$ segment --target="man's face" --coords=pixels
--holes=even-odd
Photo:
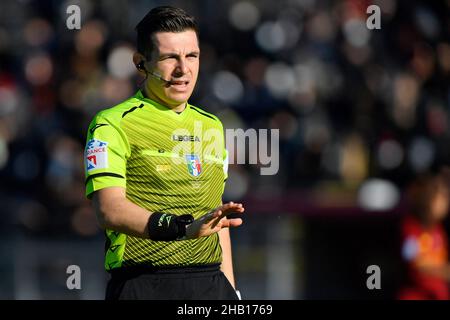
[[[192,29],[177,33],[169,32],[159,32],[155,33],[153,39],[155,46],[148,66],[148,71],[160,75],[163,79],[172,81],[168,84],[150,75],[146,84],[150,97],[158,102],[175,109],[183,109],[185,104],[191,95],[195,86],[197,80],[199,69],[199,60],[200,50],[196,33]]]

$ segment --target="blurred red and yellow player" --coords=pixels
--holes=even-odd
[[[449,204],[449,188],[446,179],[441,175],[428,175],[419,178],[413,183],[409,191],[411,210],[404,218],[401,225],[402,257],[406,267],[406,276],[403,284],[398,294],[398,299],[417,300],[446,300],[450,299],[449,283],[450,279],[450,266],[448,262],[448,238],[442,222],[448,214]]]

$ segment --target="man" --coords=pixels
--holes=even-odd
[[[221,199],[227,174],[227,161],[222,124],[218,118],[188,103],[197,80],[200,54],[197,25],[194,19],[181,9],[165,6],[152,9],[136,27],[138,52],[133,55],[133,62],[144,77],[142,88],[132,97],[118,105],[97,114],[89,127],[85,155],[86,177],[86,195],[92,199],[100,225],[106,230],[105,268],[112,274],[106,292],[106,299],[237,299],[233,273],[229,227],[238,227],[242,222],[241,218],[227,219],[228,214],[244,212],[243,204],[230,202],[222,205]]]

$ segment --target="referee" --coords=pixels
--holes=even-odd
[[[86,196],[93,201],[99,223],[106,231],[105,268],[111,275],[106,291],[106,299],[238,299],[233,273],[229,227],[236,227],[242,224],[241,218],[227,219],[228,214],[245,212],[242,204],[230,202],[223,205],[221,199],[227,174],[227,160],[222,124],[218,118],[187,102],[193,91],[198,77],[200,55],[197,25],[194,18],[179,8],[164,6],[152,9],[137,26],[137,51],[132,60],[145,79],[139,91],[134,96],[111,108],[99,112],[89,124],[85,154]]]

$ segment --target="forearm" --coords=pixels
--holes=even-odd
[[[151,212],[135,204],[123,197],[124,192],[118,191],[117,193],[105,192],[103,190],[99,190],[97,195],[94,195],[93,202],[99,224],[102,228],[115,231],[136,237],[143,238],[149,238],[148,227],[148,223]]]
[[[233,268],[232,257],[232,252],[230,235],[228,227],[223,229],[218,232],[219,235],[220,243],[222,250],[222,257],[221,270],[225,275],[233,287],[236,288],[235,283]]]
[[[226,274],[230,280],[234,285],[234,280],[232,276],[231,255],[231,251],[228,227],[237,227],[242,223],[242,219],[223,219],[229,214],[235,212],[242,213],[244,209],[241,204],[231,202],[223,205],[217,208],[212,212],[203,216],[196,220],[192,221],[193,217],[189,214],[178,216],[168,213],[153,213],[133,203],[126,198],[126,192],[125,188],[119,187],[111,187],[95,191],[92,197],[98,221],[102,228],[111,230],[140,238],[150,238],[156,241],[170,241],[178,239],[192,239],[209,235],[213,233],[218,232],[223,228],[227,229],[225,234],[224,232],[222,247],[225,248],[225,258]],[[175,218],[166,217],[166,223],[162,224],[160,219],[166,214]]]

